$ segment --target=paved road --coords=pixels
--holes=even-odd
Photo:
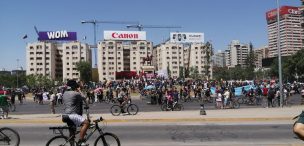
[[[115,133],[120,139],[123,146],[180,146],[194,146],[215,145],[213,146],[222,145],[228,146],[237,145],[241,146],[248,145],[261,145],[265,146],[269,145],[273,145],[277,146],[282,145],[302,144],[303,142],[294,138],[294,134],[292,133],[290,124],[266,124],[244,125],[234,125],[236,124],[229,125],[207,124],[196,125],[191,123],[187,124],[148,124],[129,125],[108,125],[106,130]],[[12,127],[19,132],[21,137],[21,146],[44,145],[53,135],[52,131],[48,130],[48,125],[30,125],[26,126],[22,125],[16,126],[16,125]],[[89,145],[93,145],[93,139],[97,137],[95,134]]]
[[[51,113],[50,110],[49,102],[47,100],[44,105],[40,105],[36,103],[35,103],[31,100],[26,101],[23,105],[16,104],[17,108],[16,112],[12,113],[15,114],[38,114]],[[160,106],[158,105],[150,105],[146,103],[148,101],[138,100],[133,100],[133,103],[137,104],[139,107],[140,112],[159,111],[160,111]],[[95,113],[110,113],[109,111],[112,104],[100,103],[93,103],[95,104],[90,104],[90,112],[94,114]],[[181,102],[184,106],[184,110],[199,110],[200,108],[200,103],[195,101],[193,102]],[[298,105],[300,102],[300,96],[301,95],[297,94],[292,97],[291,104],[294,105]],[[209,110],[214,108],[214,103],[207,103],[205,107]],[[242,104],[240,108],[256,108],[257,106],[250,105],[246,105]],[[62,113],[63,109],[63,106],[58,105],[60,106],[56,106],[56,109],[57,113]]]

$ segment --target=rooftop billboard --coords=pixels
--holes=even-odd
[[[204,34],[202,33],[196,33],[180,32],[171,32],[170,35],[170,42],[175,43],[203,43],[204,41]]]
[[[68,41],[76,41],[77,39],[77,33],[75,32],[68,32],[65,30],[61,30],[63,31],[39,31],[38,34],[39,37],[38,38],[39,41],[53,40]]]
[[[107,40],[146,40],[146,32],[144,31],[104,31],[104,39]]]
[[[299,15],[301,14],[301,10],[300,12],[299,7],[285,6],[281,6],[279,12],[280,10],[280,17],[281,15],[290,14]],[[272,19],[276,19],[277,15],[277,9],[273,9],[267,12],[266,13],[266,18],[267,20]]]

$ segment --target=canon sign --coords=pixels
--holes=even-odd
[[[138,34],[134,34],[130,33],[132,34],[126,33],[119,33],[113,32],[112,34],[112,38],[117,38],[126,39],[130,38],[131,39],[138,39]]]
[[[146,32],[142,31],[104,31],[104,39],[107,40],[146,40]]]

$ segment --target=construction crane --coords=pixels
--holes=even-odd
[[[97,49],[96,34],[96,24],[102,23],[113,24],[137,24],[140,22],[134,21],[101,21],[97,20],[93,19],[95,20],[81,21],[82,24],[84,24],[88,23],[93,24],[94,30],[94,44],[92,48],[94,48],[94,54],[95,66],[97,69],[97,51],[96,47]]]
[[[128,25],[125,27],[130,28],[136,28],[140,31],[142,31],[144,27],[145,28],[183,28],[180,26],[170,26],[156,25],[147,25],[138,24],[134,25]]]

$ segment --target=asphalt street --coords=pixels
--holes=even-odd
[[[236,124],[229,125],[221,124],[167,124],[163,125],[149,124],[123,125],[107,125],[105,131],[116,134],[120,139],[122,146],[199,146],[207,146],[211,145],[215,146],[226,145],[224,146],[235,145],[243,146],[250,145],[255,145],[264,146],[271,145],[275,146],[284,145],[300,145],[304,143],[295,137],[291,130],[292,125],[288,124],[256,124],[252,125]],[[53,136],[55,136],[52,131],[47,128],[50,126],[57,126],[55,125],[13,125],[15,126],[10,126],[19,132],[21,137],[21,146],[45,145],[48,140]],[[89,141],[89,144],[92,145],[97,136],[96,132]]]
[[[18,104],[18,101],[16,101],[16,111],[12,113],[15,114],[38,114],[51,113],[49,102],[50,101],[45,101],[43,105],[38,104],[32,101],[33,100],[28,98],[31,98],[27,96],[28,100],[23,103],[25,104]],[[148,104],[146,103],[150,101],[144,100],[135,100],[137,99],[131,101],[139,107],[139,112],[160,111],[161,111],[160,105],[154,105]],[[110,109],[113,104],[101,103],[95,103],[89,105],[90,107],[90,111],[92,114],[97,113],[110,113]],[[179,102],[183,104],[184,108],[184,110],[199,110],[200,108],[200,104],[202,103],[195,101],[191,101],[193,102]],[[292,97],[290,101],[290,105],[299,105],[300,103],[300,96],[301,95],[297,94],[293,96]],[[205,108],[209,110],[211,110],[215,109],[214,103],[205,103]],[[242,104],[241,103],[240,108],[253,108],[260,107],[262,106],[250,105]],[[56,113],[62,113],[63,111],[63,106],[61,105],[57,105],[56,108]]]

